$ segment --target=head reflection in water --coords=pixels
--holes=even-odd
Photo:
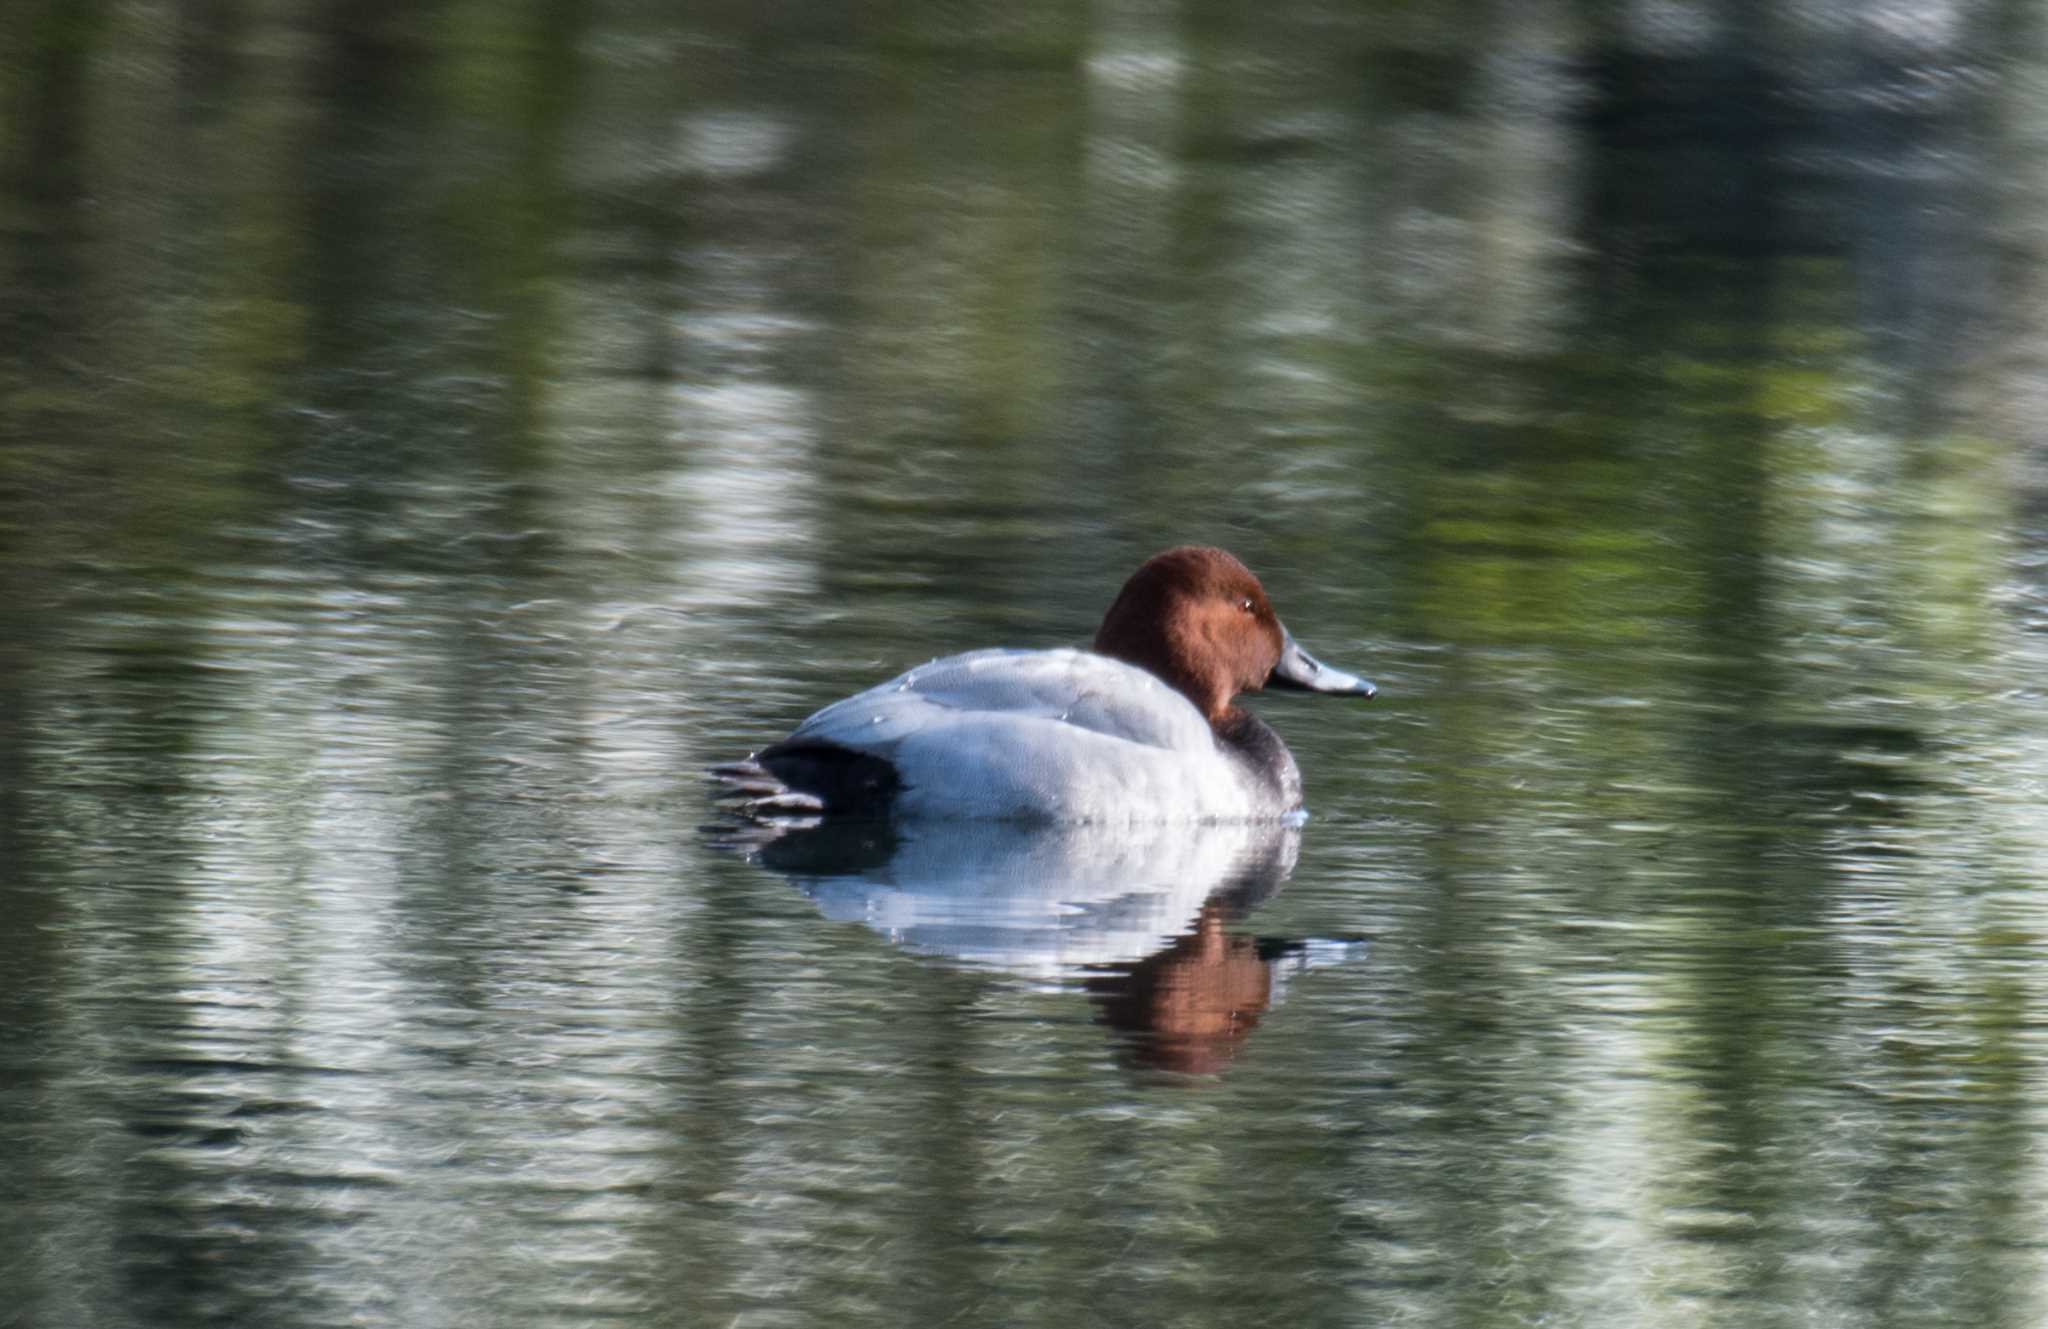
[[[1226,1069],[1270,1002],[1273,988],[1268,962],[1255,938],[1226,932],[1226,910],[1213,903],[1203,906],[1194,930],[1159,952],[1135,964],[1090,977],[1085,984],[1101,1021],[1130,1036],[1119,1044],[1120,1059],[1137,1068],[1209,1075]]]

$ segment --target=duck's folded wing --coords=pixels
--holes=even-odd
[[[1113,659],[1083,651],[987,649],[940,658],[818,711],[797,727],[787,742],[823,742],[881,755],[906,738],[978,724],[1004,729],[1009,721],[1037,721],[1131,743],[1170,751],[1203,752],[1213,749],[1213,734],[1193,704],[1149,673]]]
[[[821,747],[887,762],[898,783],[898,810],[915,815],[1100,821],[1136,815],[1221,816],[1241,809],[1242,793],[1208,726],[1190,702],[1145,672],[1085,651],[987,651],[942,658],[817,712],[762,758],[767,761]]]

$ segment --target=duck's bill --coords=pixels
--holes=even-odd
[[[1372,698],[1377,691],[1373,684],[1356,676],[1323,664],[1306,651],[1283,628],[1283,644],[1280,658],[1267,680],[1267,686],[1272,687]]]

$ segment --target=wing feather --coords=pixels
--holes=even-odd
[[[814,713],[784,743],[824,743],[888,760],[904,782],[898,806],[920,815],[1088,820],[1151,815],[1173,807],[1179,816],[1227,816],[1243,808],[1244,788],[1231,763],[1221,759],[1210,726],[1188,700],[1143,670],[1090,652],[990,649],[937,659]]]

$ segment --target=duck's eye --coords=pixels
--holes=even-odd
[[[1238,603],[1238,607],[1243,611],[1249,613],[1254,612],[1255,608],[1254,601],[1249,597],[1242,597]]]

